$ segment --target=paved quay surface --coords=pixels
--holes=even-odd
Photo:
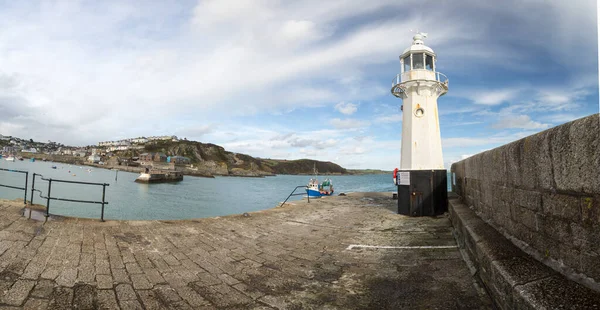
[[[474,281],[456,246],[449,219],[444,216],[433,218],[411,218],[395,214],[395,202],[389,193],[358,193],[295,203],[283,207],[242,215],[179,221],[106,221],[65,218],[43,222],[26,219],[20,215],[22,205],[0,199],[0,309],[24,308],[29,309],[298,309],[492,309],[490,298],[475,287]],[[368,248],[352,245],[384,246],[401,248]]]

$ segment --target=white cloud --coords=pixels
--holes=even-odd
[[[492,125],[493,128],[500,129],[508,129],[512,128],[525,129],[545,129],[549,127],[549,124],[545,124],[538,122],[533,121],[529,116],[525,115],[514,115],[510,116],[501,118],[498,122]]]
[[[401,113],[397,113],[395,114],[387,115],[383,116],[379,116],[375,119],[375,123],[385,123],[383,124],[390,123],[401,123],[402,121],[403,116]]]
[[[336,110],[341,113],[346,115],[350,115],[354,114],[357,110],[358,104],[348,103],[341,102],[335,105],[335,110]]]
[[[454,96],[458,96],[467,98],[471,100],[476,104],[481,105],[486,105],[491,106],[500,104],[514,99],[521,90],[520,88],[503,88],[505,89],[469,90],[463,93],[454,94]]]
[[[337,129],[353,129],[366,127],[370,126],[370,122],[356,119],[343,119],[335,118],[330,120],[330,124],[336,128]]]

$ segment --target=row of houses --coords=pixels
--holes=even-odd
[[[181,156],[167,156],[166,154],[159,152],[155,153],[144,153],[139,155],[139,162],[143,165],[146,163],[160,162],[173,163],[177,165],[181,165],[190,164],[191,160],[187,157]]]
[[[182,156],[167,156],[166,154],[158,152],[159,153],[146,153],[140,154],[137,158],[133,157],[131,162],[144,166],[154,166],[158,164],[183,165],[191,164],[191,160],[189,158]],[[101,162],[102,158],[99,153],[94,153],[88,156],[88,162],[95,163]]]
[[[177,136],[172,135],[170,136],[158,136],[142,137],[125,139],[114,141],[109,141],[99,142],[97,146],[104,147],[127,147],[133,144],[143,144],[154,141],[172,141],[177,142],[178,140]]]

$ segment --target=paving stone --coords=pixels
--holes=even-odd
[[[265,295],[265,294],[255,289],[252,289],[245,284],[243,283],[239,283],[232,286],[233,287],[241,292],[246,295],[253,299],[257,299]]]
[[[122,251],[121,252],[123,263],[135,263],[136,261],[134,256],[130,251],[126,250]]]
[[[49,302],[48,300],[33,298],[28,298],[23,308],[25,310],[43,310],[48,308],[48,304]]]
[[[121,255],[111,255],[113,256],[109,256],[109,260],[111,269],[120,268],[125,268],[125,266],[120,256]]]
[[[50,297],[53,291],[55,286],[55,282],[50,280],[41,279],[39,280],[38,280],[33,290],[32,291],[30,296],[35,297],[42,298],[46,299]]]
[[[210,305],[210,303],[206,300],[194,290],[192,288],[188,287],[180,287],[182,288],[177,288],[177,292],[181,298],[185,300],[188,304],[194,308],[196,308]]]
[[[79,309],[92,309],[96,308],[96,290],[93,286],[89,285],[78,285],[74,287],[74,294],[73,307]]]
[[[96,279],[97,285],[99,289],[112,289],[113,287],[113,280],[111,276],[109,275],[96,275]]]
[[[68,287],[72,287],[75,283],[77,276],[77,272],[78,272],[76,268],[70,269],[72,268],[68,268],[63,270],[55,280],[58,285]]]
[[[121,310],[142,310],[144,309],[141,305],[137,300],[120,300],[119,302]]]
[[[98,308],[101,309],[116,309],[119,307],[118,306],[114,291],[110,290],[98,290],[97,293],[97,298]]]
[[[133,262],[131,263],[126,263],[125,265],[128,273],[131,274],[139,274],[143,273],[142,269],[137,265],[138,264]]]
[[[162,255],[163,260],[170,266],[181,265],[181,264],[178,259],[175,256],[168,254],[166,255]]]
[[[162,284],[166,283],[166,282],[159,272],[155,269],[144,269],[144,272],[147,277],[147,278],[153,285]]]
[[[222,274],[217,277],[220,279],[225,283],[232,286],[238,283],[240,283],[240,281],[235,278],[230,276],[231,275],[226,274]]]
[[[45,268],[45,262],[34,261],[32,260],[27,266],[22,276],[22,278],[35,280],[36,279],[41,275]]]
[[[167,304],[177,302],[181,300],[180,296],[177,293],[175,289],[167,285],[158,285],[160,286],[156,286],[153,290],[156,295],[157,296],[163,301]]]
[[[24,301],[27,297],[32,289],[35,285],[35,282],[31,280],[18,280],[2,298],[2,302],[9,305],[17,306],[22,305]]]
[[[97,258],[95,266],[95,270],[96,274],[103,274],[107,275],[111,273],[110,269],[110,265],[108,261],[106,260],[98,260]]]
[[[123,269],[113,269],[112,271],[112,275],[115,282],[120,283],[131,283],[130,278],[127,272],[127,270]]]
[[[77,277],[76,282],[81,283],[85,283],[92,284],[95,278],[95,269],[94,265],[86,265],[78,267]]]
[[[153,291],[149,290],[138,290],[137,292],[142,302],[144,307],[148,310],[162,309],[166,308],[166,306],[162,304],[159,298]]]
[[[207,272],[203,272],[205,273],[200,273],[197,275],[199,279],[199,281],[195,282],[196,285],[201,286],[209,286],[223,283],[220,279]]]
[[[72,307],[73,293],[73,289],[69,288],[61,287],[55,287],[52,293],[48,307],[48,309],[71,309]]]
[[[116,290],[117,297],[119,301],[128,300],[134,300],[136,299],[136,295],[131,285],[127,284],[121,284],[117,285],[115,290]]]
[[[54,267],[50,266],[47,266],[40,276],[41,278],[46,279],[52,280],[56,279],[61,272],[61,269],[59,268]]]
[[[148,280],[144,274],[131,274],[131,279],[133,283],[133,287],[137,290],[144,290],[151,289],[153,286]]]
[[[163,277],[169,284],[169,285],[175,288],[179,287],[183,287],[187,286],[188,283],[184,281],[183,280],[178,273],[165,273],[164,275],[163,273]]]
[[[152,263],[144,253],[134,253],[134,256],[139,266],[143,269],[150,269],[154,267]]]

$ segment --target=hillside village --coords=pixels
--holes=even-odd
[[[352,174],[375,173],[382,171],[372,171],[348,170],[334,163],[306,159],[294,160],[285,160],[258,158],[243,154],[226,151],[223,147],[213,144],[181,139],[173,135],[141,137],[109,141],[103,141],[93,145],[82,147],[68,146],[60,143],[49,141],[47,143],[0,135],[0,153],[5,156],[11,155],[22,158],[30,158],[75,164],[99,166],[107,168],[139,172],[146,168],[181,171],[185,174],[210,177],[217,175],[234,176],[268,176],[278,174],[313,174],[316,169],[319,174]]]

